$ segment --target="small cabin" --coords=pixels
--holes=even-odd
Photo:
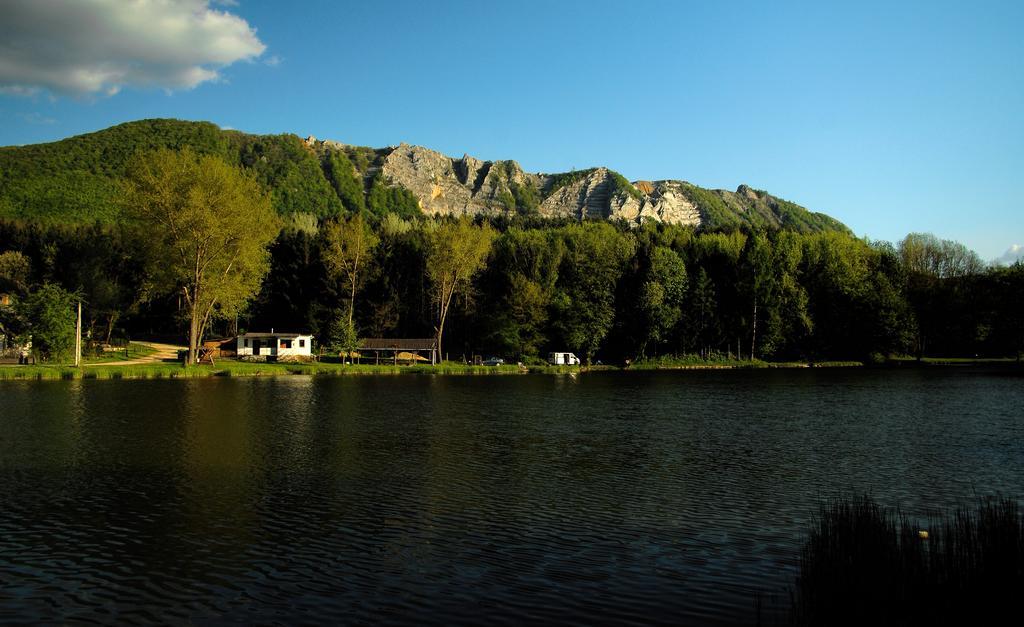
[[[272,330],[268,333],[262,333],[258,332],[242,334],[237,337],[236,353],[239,358],[306,358],[312,356],[312,336],[308,334],[276,332]]]

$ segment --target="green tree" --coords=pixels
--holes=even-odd
[[[351,329],[355,329],[353,320],[357,290],[365,278],[367,266],[372,260],[372,252],[380,241],[359,213],[347,219],[328,223],[324,227],[324,244],[321,255],[329,273],[341,281],[349,296],[347,326]]]
[[[328,334],[328,346],[331,351],[339,353],[347,360],[353,351],[357,351],[359,342],[357,330],[352,320],[346,317],[342,312],[331,321]]]
[[[7,294],[24,295],[28,290],[31,273],[31,263],[29,258],[19,251],[8,251],[0,254],[0,294]]]
[[[643,321],[643,334],[638,354],[643,355],[650,344],[657,347],[668,339],[669,334],[675,329],[681,320],[688,281],[685,265],[679,255],[669,248],[656,245],[650,252],[649,265],[641,280],[639,299],[639,308]]]
[[[626,261],[634,255],[635,245],[632,237],[618,231],[610,224],[603,222],[584,222],[564,227],[561,231],[565,246],[565,252],[559,272],[559,285],[553,300],[555,326],[569,347],[580,354],[589,363],[610,331],[615,319],[615,296],[617,284],[623,273]]]
[[[52,283],[45,283],[37,290],[29,294],[20,304],[23,317],[27,321],[33,349],[43,359],[53,361],[64,361],[70,356],[74,348],[77,296]]]
[[[189,323],[189,346],[188,363],[195,363],[202,336],[213,315],[232,316],[257,292],[269,266],[268,246],[279,232],[279,222],[271,207],[270,198],[251,174],[229,165],[218,157],[199,156],[187,149],[182,151],[161,150],[141,155],[133,164],[123,192],[123,203],[126,213],[141,230],[138,236],[146,238],[150,272],[155,285],[180,292],[186,306]]]
[[[717,336],[718,317],[716,309],[717,305],[716,289],[705,268],[701,267],[690,287],[685,318],[685,324],[688,331],[687,338],[687,348],[696,348],[702,356],[707,356]]]
[[[467,216],[454,221],[442,224],[429,233],[426,261],[426,271],[432,287],[434,302],[437,307],[437,313],[435,330],[438,351],[441,355],[443,332],[453,298],[457,292],[467,290],[474,275],[484,267],[495,233],[489,225],[475,226]]]
[[[976,254],[957,242],[949,240],[942,240],[931,234],[910,233],[898,245],[897,250],[904,269],[905,283],[902,287],[913,309],[917,321],[916,352],[919,358],[934,348],[955,345],[955,337],[963,333],[961,326],[969,319],[976,308],[965,292],[973,278],[982,272],[982,264]]]
[[[0,254],[0,340],[15,337],[24,333],[27,325],[20,307],[18,307],[18,299],[28,293],[31,270],[31,263],[29,258],[19,251],[7,251]]]
[[[480,283],[491,289],[490,314],[485,320],[489,336],[505,354],[515,354],[522,357],[536,357],[547,340],[546,328],[549,317],[549,306],[556,283],[563,250],[562,242],[551,229],[536,229],[524,230],[513,226],[496,240],[488,273]]]

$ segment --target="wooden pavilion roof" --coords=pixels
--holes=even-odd
[[[362,350],[387,351],[430,351],[436,348],[436,338],[365,338],[360,340],[358,348]]]

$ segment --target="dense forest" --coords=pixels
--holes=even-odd
[[[480,354],[531,362],[554,350],[571,350],[587,360],[615,363],[664,357],[881,361],[891,356],[1019,356],[1024,340],[1024,267],[987,267],[963,245],[916,233],[895,244],[861,240],[830,218],[822,223],[797,205],[781,207],[792,215],[787,228],[765,228],[752,221],[706,222],[699,228],[648,222],[639,227],[603,220],[556,220],[516,210],[469,220],[424,216],[414,194],[380,177],[381,151],[347,146],[319,153],[295,136],[257,136],[222,130],[211,124],[156,120],[133,123],[47,145],[0,149],[0,296],[0,334],[13,338],[33,328],[33,320],[81,298],[88,338],[101,342],[124,336],[181,338],[185,325],[181,293],[158,285],[146,265],[148,236],[125,220],[123,177],[135,155],[157,148],[188,149],[242,168],[266,190],[281,227],[269,248],[269,266],[257,292],[243,308],[218,313],[208,336],[271,328],[312,332],[324,348],[346,345],[345,337],[430,337],[444,324],[444,352],[453,360]],[[442,289],[438,262],[458,253],[445,248],[445,238],[463,239],[472,233],[482,233],[480,259],[469,273]],[[342,241],[356,221],[367,256],[355,272],[338,261]],[[535,189],[512,188],[509,208],[536,205]],[[36,344],[46,347],[45,333],[36,325]]]
[[[488,222],[494,235],[482,267],[452,301],[444,349],[453,360],[476,354],[493,354],[528,362],[554,350],[571,350],[585,358],[610,362],[684,354],[712,358],[729,354],[766,359],[848,359],[878,361],[893,355],[964,356],[1018,356],[1024,342],[1024,266],[986,268],[964,246],[925,235],[910,235],[897,245],[866,241],[838,232],[803,234],[783,230],[764,232],[700,232],[676,226],[650,224],[639,229],[603,222],[564,222],[513,218]],[[437,322],[437,304],[427,264],[432,233],[453,219],[403,218],[393,213],[368,222],[374,244],[355,293],[324,258],[333,222],[302,213],[291,216],[270,248],[270,268],[257,294],[242,313],[214,324],[213,335],[270,328],[312,331],[324,346],[336,343],[339,316],[352,306],[355,328],[361,337],[431,337]],[[182,335],[182,305],[176,293],[153,293],[141,264],[146,240],[125,229],[101,225],[69,227],[0,220],[0,291],[25,299],[42,286],[57,285],[82,297],[89,337]],[[0,321],[9,331],[18,326],[16,308],[7,307]]]

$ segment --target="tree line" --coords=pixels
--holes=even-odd
[[[12,338],[31,332],[39,351],[59,357],[61,342],[48,344],[40,314],[81,298],[87,337],[103,342],[116,335],[171,334],[190,337],[193,352],[200,338],[268,328],[312,332],[331,352],[348,352],[361,337],[435,337],[450,359],[491,354],[525,362],[537,361],[550,351],[573,351],[586,361],[622,362],[685,355],[714,359],[727,356],[776,360],[881,360],[894,355],[939,356],[1018,356],[1024,343],[1024,269],[1019,265],[989,268],[961,244],[915,233],[895,244],[869,241],[841,232],[739,229],[710,231],[649,222],[638,228],[605,221],[548,220],[530,216],[433,218],[406,211],[375,212],[358,206],[335,217],[297,211],[280,218],[253,176],[208,156],[159,150],[138,161],[120,193],[126,218],[113,225],[63,226],[0,220],[0,294],[9,294],[11,303],[0,308],[0,333]],[[342,191],[351,184],[339,176],[331,180]]]

